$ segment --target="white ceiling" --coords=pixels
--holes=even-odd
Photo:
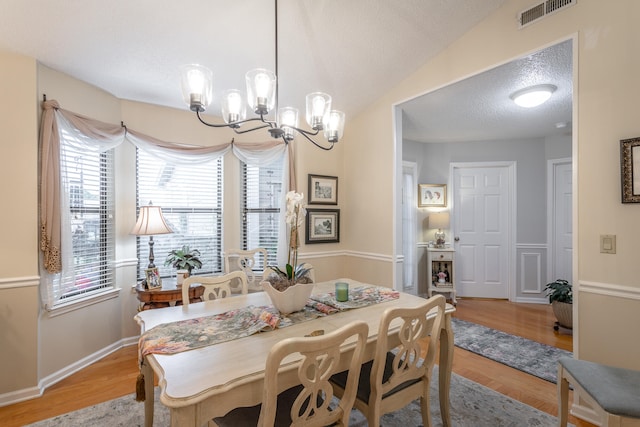
[[[534,138],[571,133],[572,107],[572,42],[569,40],[445,87],[402,104],[403,113],[403,138],[421,142],[444,142],[477,141]],[[530,86],[547,83],[555,85],[557,89],[545,104],[534,108],[518,107],[509,97],[513,92]]]
[[[244,89],[244,72],[257,67],[275,69],[274,1],[262,0],[83,0],[2,0],[0,7],[0,48],[34,57],[45,65],[103,89],[119,98],[184,109],[179,81],[179,66],[188,63],[201,63],[214,71],[214,102],[206,113],[219,115],[218,99],[223,90],[231,88]],[[304,112],[304,95],[320,90],[333,95],[333,107],[347,113],[347,134],[349,120],[503,4],[505,0],[278,0],[280,106],[294,106]],[[526,128],[538,133],[552,122],[570,121],[570,85],[566,79],[567,52],[552,52],[534,60],[535,55],[405,104],[405,136],[420,141],[435,141],[494,138],[491,129],[523,137]],[[536,82],[555,83],[559,88],[554,102],[549,103],[553,118],[542,126],[541,111],[527,113],[525,124],[519,120],[524,113],[512,112],[508,94],[523,85]]]
[[[229,88],[244,89],[244,75],[248,70],[259,67],[275,69],[274,1],[250,0],[2,0],[0,7],[0,47],[36,58],[45,65],[103,89],[119,98],[184,109],[179,82],[179,66],[188,63],[199,63],[213,69],[215,82],[214,97]],[[304,96],[309,92],[321,90],[333,96],[333,108],[346,111],[347,121],[503,4],[505,0],[279,0],[279,60],[280,106],[292,105],[304,112]],[[208,113],[219,115],[218,104],[209,107]]]

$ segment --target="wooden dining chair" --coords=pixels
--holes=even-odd
[[[260,283],[263,277],[263,273],[267,265],[267,251],[264,247],[247,250],[233,249],[228,250],[223,253],[225,273],[229,273],[233,271],[242,271],[246,274],[248,286],[250,291],[258,291],[262,290]],[[257,268],[261,261],[262,269]]]
[[[190,303],[189,298],[189,288],[192,284],[196,283],[201,285],[205,288],[202,297],[202,301],[224,298],[234,295],[232,291],[237,288],[239,293],[244,294],[248,293],[247,281],[246,276],[243,271],[236,271],[220,276],[191,276],[183,280],[182,289],[182,302],[185,307]]]
[[[426,302],[414,308],[389,308],[383,313],[380,323],[374,359],[362,365],[357,393],[354,407],[362,412],[367,419],[369,426],[380,427],[380,418],[383,414],[395,411],[404,407],[417,398],[420,398],[423,425],[427,427],[431,426],[430,403],[430,383],[438,345],[438,339],[444,320],[446,302],[443,295],[436,295],[426,300]],[[337,396],[341,396],[346,385],[347,376],[342,372],[331,378]],[[419,341],[430,335],[425,358],[421,358],[421,345]],[[389,334],[389,329],[399,325],[399,331]],[[427,313],[433,312],[434,317],[427,319]]]
[[[213,419],[216,425],[223,427],[252,426],[294,426],[298,427],[336,425],[347,426],[351,410],[355,399],[358,380],[368,334],[368,324],[363,321],[355,321],[325,335],[287,338],[274,345],[267,356],[262,404],[247,408],[236,408],[223,417]],[[333,389],[328,379],[348,362],[349,369],[346,374],[347,380],[345,390],[337,405],[332,404]],[[297,375],[295,381],[284,384],[279,374],[295,371]],[[299,353],[303,358],[297,363],[282,362],[290,355]],[[344,344],[351,348],[346,352],[341,353],[341,348]]]

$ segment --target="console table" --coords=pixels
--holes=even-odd
[[[163,287],[155,289],[145,289],[142,284],[137,284],[136,289],[137,297],[141,304],[139,311],[178,305],[182,305],[182,288],[174,283],[163,283]],[[204,291],[204,287],[200,285],[190,287],[189,294],[190,303],[196,302],[200,302]]]

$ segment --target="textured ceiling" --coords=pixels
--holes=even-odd
[[[440,89],[402,104],[403,113],[403,138],[421,142],[443,142],[476,141],[532,138],[571,133],[572,107],[572,42],[569,40]],[[534,85],[547,83],[555,85],[557,89],[547,103],[535,108],[523,108],[516,105],[509,97],[513,92]],[[566,127],[556,127],[560,123],[566,123]]]
[[[254,67],[275,68],[274,39],[274,2],[263,0],[106,0],[2,0],[0,6],[0,47],[36,58],[45,65],[96,86],[120,98],[185,109],[179,87],[179,66],[186,63],[200,63],[213,69],[215,82],[214,103],[207,112],[219,116],[217,100],[224,89],[235,88],[244,89],[244,73]],[[279,0],[279,62],[280,106],[291,105],[303,110],[305,93],[322,90],[333,95],[333,107],[347,112],[347,133],[349,116],[355,115],[499,7],[506,0]]]

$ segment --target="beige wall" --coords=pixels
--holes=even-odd
[[[349,207],[345,223],[352,231],[348,237],[350,250],[369,250],[393,255],[394,215],[394,152],[392,105],[413,97],[428,92],[574,36],[575,62],[574,145],[577,203],[574,215],[576,266],[575,283],[578,302],[586,292],[583,304],[577,304],[576,352],[583,358],[605,362],[614,361],[621,366],[640,368],[640,340],[630,339],[623,325],[640,324],[640,266],[635,259],[640,250],[639,205],[621,205],[620,198],[619,140],[640,135],[636,107],[640,86],[637,81],[639,35],[633,28],[633,21],[640,11],[640,3],[633,0],[618,0],[614,9],[607,3],[586,0],[546,18],[522,30],[518,30],[515,18],[523,6],[522,1],[512,0],[375,103],[362,115],[350,122],[345,140],[345,179],[354,185],[347,195]],[[616,234],[619,240],[617,255],[599,254],[599,234]],[[589,325],[596,323],[619,325],[609,329],[607,340],[612,346],[598,345],[602,337],[582,324]],[[627,310],[620,312],[613,308],[619,305]],[[391,276],[389,263],[387,276]]]
[[[308,245],[301,247],[301,258],[318,266],[318,280],[331,278],[327,271],[379,284],[390,284],[394,278],[395,201],[397,197],[394,170],[396,160],[392,109],[396,103],[456,81],[576,35],[575,119],[576,193],[575,228],[577,312],[575,339],[580,357],[640,369],[640,342],[626,333],[630,326],[640,324],[640,265],[635,259],[640,247],[640,205],[621,205],[620,197],[619,139],[639,136],[636,104],[640,90],[637,80],[639,35],[634,26],[640,7],[636,0],[619,0],[615,9],[605,2],[584,0],[523,30],[516,30],[515,17],[524,5],[521,0],[512,0],[356,117],[349,117],[345,137],[332,152],[322,152],[303,140],[296,141],[297,189],[306,193],[307,173],[338,175],[341,216],[341,243],[326,245]],[[18,201],[19,209],[3,211],[0,269],[0,348],[0,403],[33,392],[43,380],[63,375],[89,358],[109,350],[109,344],[123,343],[138,332],[131,319],[135,311],[135,297],[127,287],[135,278],[135,240],[127,234],[134,221],[135,194],[130,185],[118,183],[118,278],[123,288],[117,298],[57,319],[38,318],[37,269],[37,122],[40,93],[45,91],[49,99],[57,99],[64,108],[113,123],[123,120],[131,128],[169,141],[214,141],[221,133],[196,124],[191,114],[117,99],[103,92],[45,68],[37,76],[35,60],[0,52],[0,87],[4,96],[2,147],[4,165],[0,173],[6,185],[1,189],[4,200]],[[619,253],[610,256],[598,253],[598,234],[617,234]],[[134,176],[130,147],[119,151],[119,176],[130,178]],[[100,330],[90,333],[80,325],[100,319]]]
[[[0,90],[3,100],[0,106],[2,129],[0,140],[0,157],[2,161],[0,172],[1,192],[3,207],[0,218],[0,394],[27,389],[36,385],[38,380],[37,365],[38,346],[37,321],[38,317],[37,286],[38,265],[37,168],[37,147],[36,62],[31,59],[0,51]]]

